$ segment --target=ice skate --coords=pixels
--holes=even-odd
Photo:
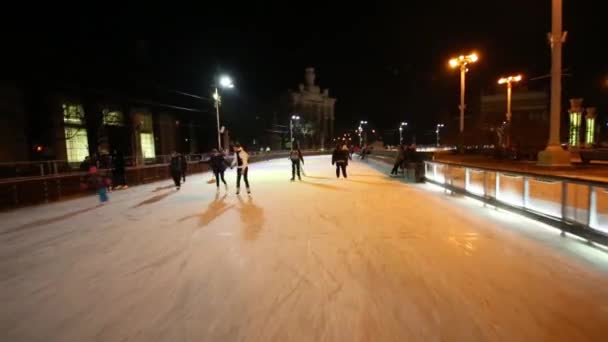
[[[251,191],[249,187],[247,187],[247,193],[250,194],[251,194]]]
[[[240,193],[240,188],[237,188],[236,193],[236,195],[239,195]]]

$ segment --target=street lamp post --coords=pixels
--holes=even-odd
[[[221,138],[220,123],[220,118],[219,109],[221,102],[221,97],[218,90],[218,85],[216,84],[214,88],[215,90],[213,94],[213,98],[215,102],[216,111],[217,131],[218,146],[218,150],[222,150]],[[230,77],[224,75],[219,78],[219,87],[224,88],[234,88],[234,85]]]
[[[501,78],[498,80],[498,84],[507,84],[507,105],[506,120],[507,130],[506,141],[506,145],[509,149],[511,146],[511,126],[512,112],[511,108],[512,100],[512,84],[518,82],[522,80],[522,75],[517,75],[515,76],[510,76]]]
[[[552,31],[549,35],[552,51],[551,78],[551,91],[550,124],[549,140],[546,149],[538,153],[538,165],[543,166],[571,166],[570,157],[570,153],[561,148],[560,139],[561,92],[562,62],[562,44],[565,39],[565,35],[562,29],[562,13],[563,7],[562,0],[552,0]]]
[[[366,121],[361,120],[358,128],[359,136],[359,141],[361,146],[365,145],[364,144],[363,137],[362,139],[362,134],[364,130],[363,129],[363,125],[367,125],[369,123]]]
[[[399,143],[400,145],[403,144],[403,135],[402,133],[404,128],[402,127],[407,127],[408,123],[406,122],[401,122],[399,129],[399,137],[400,135]]]
[[[466,106],[465,103],[465,76],[468,71],[468,64],[475,63],[478,59],[478,54],[472,53],[466,56],[460,55],[459,57],[450,59],[449,62],[450,67],[460,69],[460,103],[459,107],[460,115],[459,129],[460,135],[460,142],[462,146],[464,143],[464,114]]]
[[[297,115],[292,115],[290,119],[290,142],[293,148],[293,122],[294,120],[298,120],[301,118]]]
[[[439,147],[440,145],[440,129],[444,127],[444,124],[437,124],[436,127],[436,132],[435,130],[436,136],[436,146]]]

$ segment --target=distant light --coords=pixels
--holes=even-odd
[[[213,95],[213,99],[216,101],[219,101],[220,97],[218,93],[216,91]]]
[[[476,53],[473,53],[469,56],[468,56],[471,62],[476,62],[478,59],[478,57]]]
[[[43,147],[39,145],[36,146],[36,151],[39,152],[41,152],[43,149]]]
[[[223,75],[225,76],[221,76],[219,82],[221,87],[226,88],[233,88],[234,86],[234,85],[231,78],[229,76]]]
[[[401,124],[402,126],[406,126],[409,124],[406,122],[402,122]]]
[[[450,67],[454,68],[458,66],[458,60],[456,59],[450,59],[449,62]]]
[[[375,133],[375,129],[372,129],[372,133]]]

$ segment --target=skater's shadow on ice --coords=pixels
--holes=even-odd
[[[365,181],[361,180],[357,180],[350,178],[349,177],[349,181],[354,183],[358,183],[367,185],[378,186],[385,186],[392,187],[395,185],[386,181],[376,182]]]
[[[169,189],[174,187],[174,185],[172,184],[164,186],[160,187],[155,188],[157,189],[152,190],[152,192],[157,192],[163,190]]]
[[[10,234],[19,231],[42,226],[62,221],[76,216],[93,210],[98,208],[103,205],[97,205],[92,207],[82,209],[74,211],[68,213],[53,217],[39,220],[24,224],[20,226],[14,227],[4,231],[0,232],[0,235]]]
[[[237,196],[241,207],[239,207],[241,220],[243,229],[242,233],[244,239],[249,241],[257,239],[260,232],[262,230],[265,219],[264,216],[264,212],[262,208],[254,204],[252,199],[249,195],[247,200],[244,200],[241,196]]]
[[[171,195],[177,192],[178,191],[172,190],[174,191],[168,191],[168,192],[157,195],[154,196],[147,199],[132,207],[130,208],[138,208],[144,205],[146,205],[158,202]]]
[[[229,205],[225,202],[227,195],[220,197],[218,193],[215,197],[214,201],[210,203],[205,211],[201,214],[197,214],[184,217],[178,220],[178,222],[182,222],[188,220],[192,218],[199,217],[198,227],[204,227],[219,217],[223,214],[230,209],[234,207],[234,203]]]
[[[381,179],[385,179],[386,177],[383,175],[365,174],[350,174],[349,172],[349,176],[352,177],[369,177]]]
[[[327,180],[332,180],[333,178],[328,177],[312,176],[306,176],[304,177],[312,179]]]
[[[327,190],[339,191],[343,191],[343,189],[339,187],[329,184],[318,183],[312,182],[303,181],[300,183],[310,185],[316,187]]]

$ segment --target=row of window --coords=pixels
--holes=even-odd
[[[69,163],[77,163],[82,161],[89,155],[88,136],[85,126],[85,118],[83,106],[78,104],[63,104],[63,116],[67,158]],[[152,132],[152,116],[144,113],[142,129],[150,132],[140,133],[140,141],[142,153],[144,158],[155,158],[154,136]],[[123,113],[118,111],[103,110],[103,125],[123,126],[125,121]]]

